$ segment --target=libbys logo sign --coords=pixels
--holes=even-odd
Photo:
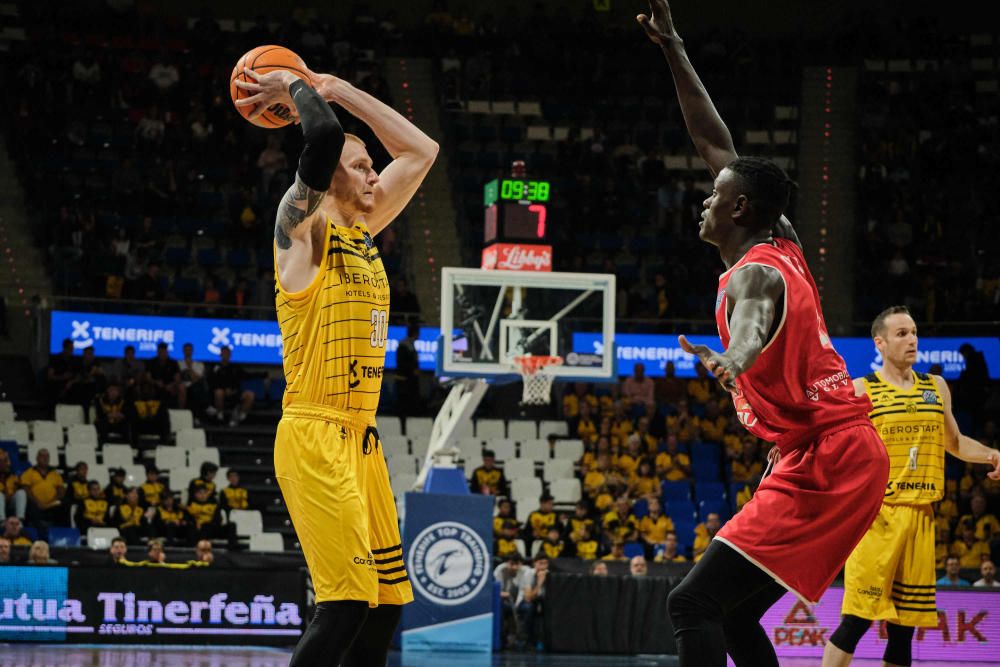
[[[498,243],[483,248],[481,269],[513,270],[518,271],[552,271],[552,246],[545,245]]]

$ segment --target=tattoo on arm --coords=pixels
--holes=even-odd
[[[326,195],[326,191],[313,190],[302,182],[297,174],[295,182],[286,193],[279,204],[275,227],[275,238],[278,249],[289,249],[292,245],[291,232],[316,211]]]

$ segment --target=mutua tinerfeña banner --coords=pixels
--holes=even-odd
[[[914,659],[933,661],[937,664],[953,664],[967,662],[982,664],[995,661],[1000,653],[1000,593],[994,589],[968,588],[964,590],[937,590],[936,597],[938,618],[936,627],[918,628],[913,636],[912,649]],[[765,613],[760,621],[780,658],[821,658],[825,645],[840,623],[843,588],[830,588],[816,605],[808,605],[789,593]],[[884,623],[875,623],[862,639],[853,656],[858,659],[882,659],[887,640]]]
[[[259,572],[248,570],[129,568],[84,568],[7,566],[0,568],[0,641],[103,643],[259,644],[274,645],[295,645],[305,628],[305,574],[297,570]]]

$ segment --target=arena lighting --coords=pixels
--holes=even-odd
[[[821,165],[822,171],[820,212],[820,233],[818,257],[819,264],[817,272],[817,286],[821,299],[825,294],[825,271],[827,255],[827,236],[826,231],[828,223],[830,182],[830,147],[833,131],[831,118],[827,118],[823,125],[823,148]],[[824,112],[828,117],[832,112],[833,67],[826,67],[824,108]]]

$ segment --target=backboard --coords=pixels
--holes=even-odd
[[[442,340],[439,346],[438,375],[450,377],[479,377],[488,379],[517,374],[514,357],[527,354],[561,356],[564,363],[541,370],[563,380],[612,381],[616,378],[616,361],[614,349],[615,276],[610,274],[511,271],[462,268],[443,268],[442,275],[441,322]],[[573,333],[587,333],[599,336],[600,344],[594,346],[596,352],[587,354],[572,352]]]

